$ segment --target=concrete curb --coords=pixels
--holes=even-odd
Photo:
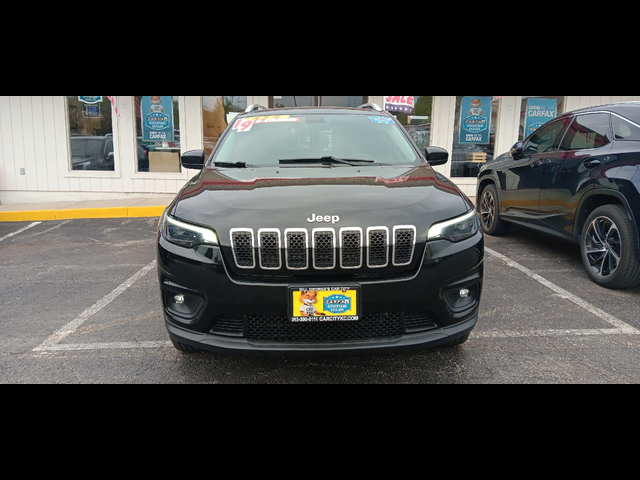
[[[165,206],[152,206],[150,207],[125,207],[103,208],[70,209],[48,210],[16,211],[10,211],[0,212],[0,222],[52,221],[55,220],[80,219],[132,218],[159,217],[162,215],[166,208]]]

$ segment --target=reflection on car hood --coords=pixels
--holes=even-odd
[[[357,227],[407,225],[414,225],[425,234],[432,224],[464,214],[472,207],[454,184],[428,166],[405,167],[369,166],[325,168],[320,167],[223,169],[206,169],[185,186],[170,210],[172,215],[185,221],[210,226],[217,231],[224,245],[231,228],[281,228]],[[340,216],[340,221],[330,225],[307,222],[313,216]]]

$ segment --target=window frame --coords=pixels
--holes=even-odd
[[[608,111],[594,111],[590,112],[585,112],[572,115],[572,121],[568,125],[565,130],[564,134],[558,146],[557,151],[562,152],[577,152],[592,151],[600,149],[610,145],[615,141],[614,136],[612,122],[612,112]],[[584,116],[591,115],[595,115],[597,114],[604,114],[608,115],[609,123],[609,130],[607,133],[607,143],[598,147],[591,148],[573,149],[563,150],[560,148],[564,141],[571,127],[578,118]]]
[[[71,123],[69,114],[70,110],[68,96],[63,96],[65,131],[67,154],[67,158],[66,171],[63,173],[62,178],[69,179],[92,179],[99,179],[103,178],[108,179],[118,179],[122,178],[121,161],[121,155],[119,138],[120,130],[119,118],[111,101],[105,98],[111,109],[111,114],[112,130],[114,149],[114,171],[92,170],[73,170],[73,165],[71,141]],[[116,102],[119,97],[115,97]]]
[[[640,124],[637,123],[615,112],[608,112],[611,114],[612,138],[612,142],[640,142],[640,139],[636,140],[620,139],[616,139],[615,128],[613,125],[613,118],[614,116],[640,129]]]
[[[179,151],[178,150],[180,171],[178,172],[162,172],[140,171],[139,168],[137,129],[136,96],[130,96],[132,108],[133,134],[133,149],[134,155],[133,174],[131,178],[136,179],[146,179],[148,180],[157,179],[161,180],[166,179],[181,179],[186,177],[185,168],[182,167],[181,159],[182,155],[185,151],[182,140],[182,124],[179,130],[181,137]],[[184,110],[184,96],[176,96],[178,100],[178,118],[183,121],[182,111]],[[174,117],[174,132],[176,127],[175,122],[175,114]]]
[[[560,141],[556,143],[554,142],[553,148],[547,151],[543,152],[527,153],[527,146],[530,142],[531,138],[536,135],[539,131],[543,129],[551,126],[557,123],[562,124],[562,118],[558,117],[550,122],[546,125],[542,127],[532,135],[525,139],[523,146],[523,155],[528,157],[529,156],[545,154],[553,153],[559,151],[559,147],[563,140],[570,126],[573,124],[574,118],[572,117],[570,122],[566,125],[564,125],[558,137]]]

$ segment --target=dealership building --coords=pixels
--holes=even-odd
[[[450,178],[469,196],[475,196],[477,174],[482,165],[510,149],[513,144],[547,121],[564,112],[605,103],[640,100],[639,96],[275,96],[0,96],[0,202],[5,206],[11,204],[165,196],[177,193],[195,172],[181,169],[179,158],[181,152],[198,149],[212,150],[224,130],[237,114],[253,103],[271,107],[333,106],[354,107],[367,103],[375,103],[395,113],[419,147],[431,145],[446,148],[451,154],[451,162],[436,169]]]

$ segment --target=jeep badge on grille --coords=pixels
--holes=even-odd
[[[306,220],[310,223],[330,223],[335,224],[339,222],[340,221],[340,217],[339,216],[335,216],[325,215],[326,216],[316,215],[314,212],[311,217]]]

